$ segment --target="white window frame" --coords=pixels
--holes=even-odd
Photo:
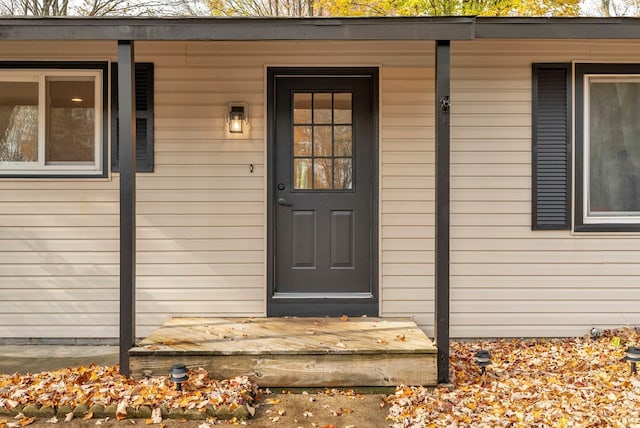
[[[605,83],[631,82],[640,84],[640,74],[585,74],[583,91],[584,97],[583,113],[584,117],[583,126],[583,175],[583,224],[640,224],[640,212],[636,212],[628,214],[624,212],[611,212],[610,215],[590,215],[590,190],[591,186],[590,179],[590,130],[590,83],[594,81]]]
[[[38,162],[0,162],[0,176],[12,175],[83,175],[98,176],[103,174],[103,147],[104,143],[103,138],[103,74],[101,70],[89,69],[4,69],[0,71],[0,82],[38,82]],[[46,133],[46,77],[80,77],[93,79],[94,85],[94,106],[95,112],[94,135],[95,140],[94,149],[94,160],[91,164],[80,162],[58,162],[46,164],[45,159]]]

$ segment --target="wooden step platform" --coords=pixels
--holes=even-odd
[[[151,370],[154,375],[167,374],[172,365],[179,362],[191,367],[204,367],[215,378],[227,378],[240,375],[248,376],[261,387],[333,387],[417,385],[437,385],[436,365],[437,349],[413,321],[406,319],[374,318],[343,318],[172,318],[130,351],[130,366],[133,377],[142,377],[144,370]]]

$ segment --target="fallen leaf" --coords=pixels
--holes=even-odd
[[[74,416],[73,412],[66,413],[64,421],[66,422],[70,422],[74,417]]]
[[[280,399],[272,398],[267,398],[265,401],[266,404],[275,405],[279,404],[281,401]]]
[[[342,315],[340,318],[341,321],[348,321],[349,317],[346,315]]]
[[[58,423],[58,418],[55,416],[53,416],[53,417],[45,421],[45,423],[55,424]]]
[[[313,413],[310,411],[305,411],[304,413],[303,411],[303,416],[306,417],[313,417]]]
[[[93,418],[93,412],[88,412],[81,418],[84,420],[89,420]]]
[[[152,409],[151,418],[151,422],[155,424],[158,424],[162,422],[162,417],[161,410],[159,407]]]
[[[334,346],[342,348],[346,348],[346,345],[343,343],[341,342],[339,342]]]
[[[115,416],[117,420],[122,420],[126,418],[127,416],[127,408],[128,404],[127,400],[122,400],[118,403]]]
[[[36,419],[36,417],[26,418],[26,417],[20,420],[20,425],[23,427],[32,424]]]
[[[557,339],[531,339],[487,340],[450,343],[449,365],[454,389],[398,386],[395,393],[385,399],[388,410],[388,419],[393,427],[416,427],[435,428],[456,426],[462,428],[481,426],[522,428],[526,427],[551,426],[558,428],[597,426],[640,428],[640,417],[636,411],[640,406],[640,379],[629,375],[629,366],[625,359],[625,347],[640,344],[640,328],[623,328],[615,330],[603,330],[599,338],[586,333],[584,337]],[[476,355],[481,349],[490,351],[491,362],[483,375],[476,363]]]
[[[256,411],[255,408],[247,404],[246,407],[248,412],[252,417],[255,416]]]

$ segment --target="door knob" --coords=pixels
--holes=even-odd
[[[278,198],[277,201],[278,204],[282,206],[287,206],[291,205],[283,198]]]

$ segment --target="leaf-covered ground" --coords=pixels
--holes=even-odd
[[[452,343],[450,362],[455,390],[398,387],[395,394],[386,399],[390,407],[388,417],[395,428],[444,427],[617,427],[640,428],[640,377],[636,374],[630,377],[630,365],[624,360],[626,347],[640,345],[640,334],[631,328],[604,332],[601,336],[551,340],[508,340]],[[484,376],[475,363],[475,353],[482,348],[490,351],[492,363]]]
[[[170,412],[196,412],[211,415],[223,407],[230,413],[242,406],[250,409],[257,392],[257,386],[244,377],[218,381],[210,379],[206,369],[189,370],[189,379],[183,386],[183,391],[177,391],[174,383],[170,382],[167,376],[136,380],[127,378],[118,374],[118,366],[91,366],[30,374],[0,375],[0,415],[12,416],[18,411],[21,425],[25,425],[35,416],[30,414],[28,407],[37,412],[37,416],[44,416],[47,410],[54,416],[70,420],[74,417],[90,418],[103,416],[93,415],[96,409],[100,409],[100,413],[108,413],[111,407],[114,418],[121,419],[134,416],[143,417],[137,411],[146,406],[150,414],[145,416],[155,421],[160,420]],[[14,424],[9,419],[0,417],[0,428]]]

